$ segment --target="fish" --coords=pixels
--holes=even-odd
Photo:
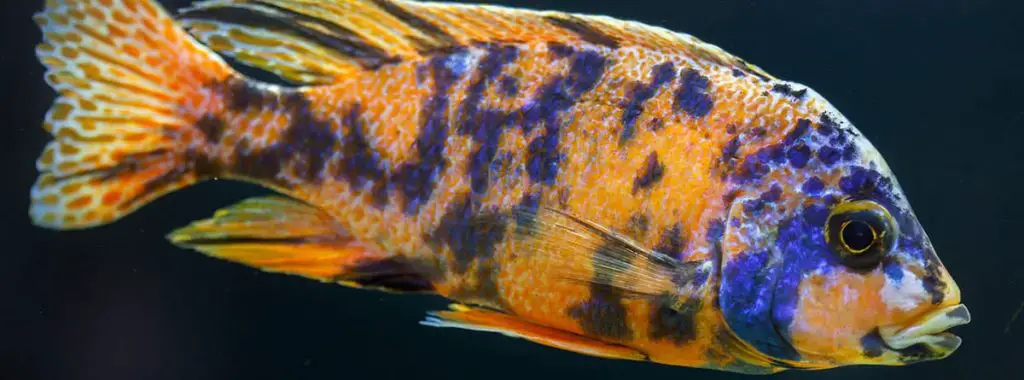
[[[151,0],[48,0],[34,18],[44,36],[35,51],[57,96],[41,124],[51,138],[35,163],[40,175],[30,190],[29,219],[41,229],[80,230],[113,223],[166,194],[209,179],[239,181],[262,185],[269,194],[242,200],[166,235],[173,245],[258,270],[362,289],[442,297],[452,302],[448,309],[428,312],[421,325],[498,333],[589,356],[752,374],[861,365],[903,365],[946,358],[962,344],[950,329],[971,321],[961,295],[880,151],[845,117],[812,88],[778,78],[710,43],[656,26],[604,16],[483,5],[383,0],[214,0],[197,2],[173,14]],[[242,68],[269,75],[264,82],[242,74]]]

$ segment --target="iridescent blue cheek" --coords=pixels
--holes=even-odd
[[[813,204],[803,209],[781,223],[774,249],[783,257],[783,263],[780,268],[777,281],[774,288],[772,318],[780,333],[788,337],[800,296],[800,282],[805,274],[814,272],[829,273],[840,266],[838,259],[831,251],[825,242],[823,230],[829,211],[825,204]]]
[[[721,308],[727,322],[736,335],[765,354],[773,357],[797,360],[799,356],[788,342],[779,335],[772,317],[773,291],[779,276],[780,267],[770,265],[769,252],[741,253],[726,264],[722,273],[723,281],[720,297]]]

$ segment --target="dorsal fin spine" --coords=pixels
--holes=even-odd
[[[210,44],[223,54],[233,56],[248,64],[266,69],[295,82],[314,84],[333,83],[340,76],[405,60],[421,59],[454,46],[465,46],[480,42],[503,43],[548,42],[575,45],[583,44],[609,48],[638,47],[683,56],[701,65],[713,64],[733,67],[766,78],[772,78],[758,68],[712,45],[685,34],[675,33],[663,28],[602,16],[515,9],[500,6],[378,0],[210,0],[182,10],[182,21],[198,39]],[[294,51],[276,63],[258,59],[268,51],[298,50],[299,46],[314,50],[316,58]],[[274,41],[273,46],[244,40],[253,35]],[[325,61],[322,56],[333,57]]]

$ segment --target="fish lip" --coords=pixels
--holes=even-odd
[[[971,317],[967,308],[963,303],[938,309],[925,315],[909,324],[880,327],[877,331],[886,347],[897,352],[910,351],[922,345],[930,349],[935,353],[946,356],[958,349],[961,343],[961,338],[947,331],[952,328],[970,323]]]

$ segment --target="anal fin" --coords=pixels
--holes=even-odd
[[[535,324],[505,313],[479,308],[475,308],[459,304],[451,304],[449,310],[431,312],[421,324],[434,327],[458,328],[477,331],[496,332],[512,337],[521,338],[544,345],[591,356],[606,358],[643,361],[648,359],[648,355],[635,349],[621,345],[604,342],[570,332]]]
[[[198,221],[172,232],[168,237],[174,245],[199,251],[210,256],[254,267],[267,272],[292,274],[324,282],[339,283],[350,286],[405,292],[432,290],[432,283],[426,279],[425,268],[412,265],[410,261],[388,253],[354,239],[335,223],[332,217],[316,207],[287,198],[273,196],[248,199],[216,212],[212,218]]]

